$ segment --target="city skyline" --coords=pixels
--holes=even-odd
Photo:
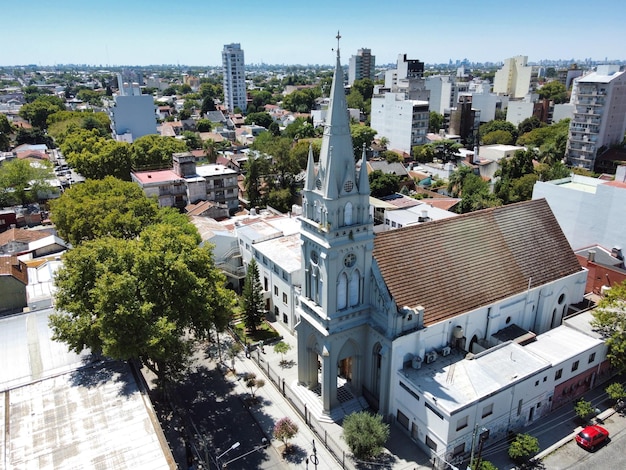
[[[599,0],[592,6],[581,0],[545,2],[530,0],[516,10],[488,0],[469,4],[456,0],[413,2],[390,1],[382,5],[371,0],[334,2],[326,0],[304,7],[295,2],[276,1],[268,5],[242,0],[235,5],[191,0],[177,4],[160,0],[95,3],[66,0],[59,2],[33,0],[29,2],[14,2],[3,7],[5,38],[11,38],[0,51],[0,66],[78,64],[101,66],[176,64],[195,66],[220,66],[223,45],[239,42],[245,54],[245,64],[333,64],[337,30],[341,33],[340,49],[343,64],[362,47],[371,49],[377,64],[394,63],[400,53],[430,64],[467,59],[471,62],[500,62],[509,57],[525,55],[531,63],[546,60],[567,60],[620,61],[626,59],[626,48],[618,40],[624,7],[620,0]]]

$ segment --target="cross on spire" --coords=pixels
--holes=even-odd
[[[338,45],[337,46],[337,57],[339,57],[339,42],[341,38],[341,36],[339,31],[339,29],[336,37]]]

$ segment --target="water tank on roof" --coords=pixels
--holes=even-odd
[[[459,339],[464,337],[464,332],[462,326],[458,325],[454,327],[453,334],[453,335],[455,339]]]

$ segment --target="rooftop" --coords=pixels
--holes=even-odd
[[[301,269],[301,246],[299,233],[278,238],[255,244],[255,249],[262,255],[270,259],[286,271],[290,273],[295,272]]]

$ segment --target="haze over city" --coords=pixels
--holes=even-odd
[[[393,63],[401,52],[430,64],[466,59],[470,62],[498,62],[515,55],[527,55],[530,62],[564,59],[603,61],[622,60],[626,58],[624,42],[617,39],[622,33],[624,7],[623,0],[598,0],[592,4],[584,0],[527,1],[523,3],[502,3],[486,0],[470,3],[456,0],[409,2],[394,0],[382,3],[371,0],[319,1],[312,3],[277,1],[263,3],[247,0],[232,2],[212,2],[189,0],[184,2],[111,0],[103,2],[33,0],[29,2],[10,2],[2,7],[4,37],[11,38],[0,51],[0,66],[34,64],[40,65],[81,64],[100,66],[168,64],[217,66],[221,64],[221,51],[224,44],[240,42],[247,64],[329,64],[333,62],[336,32],[340,30],[342,38],[340,46],[344,62],[360,48],[370,48],[378,64]]]

